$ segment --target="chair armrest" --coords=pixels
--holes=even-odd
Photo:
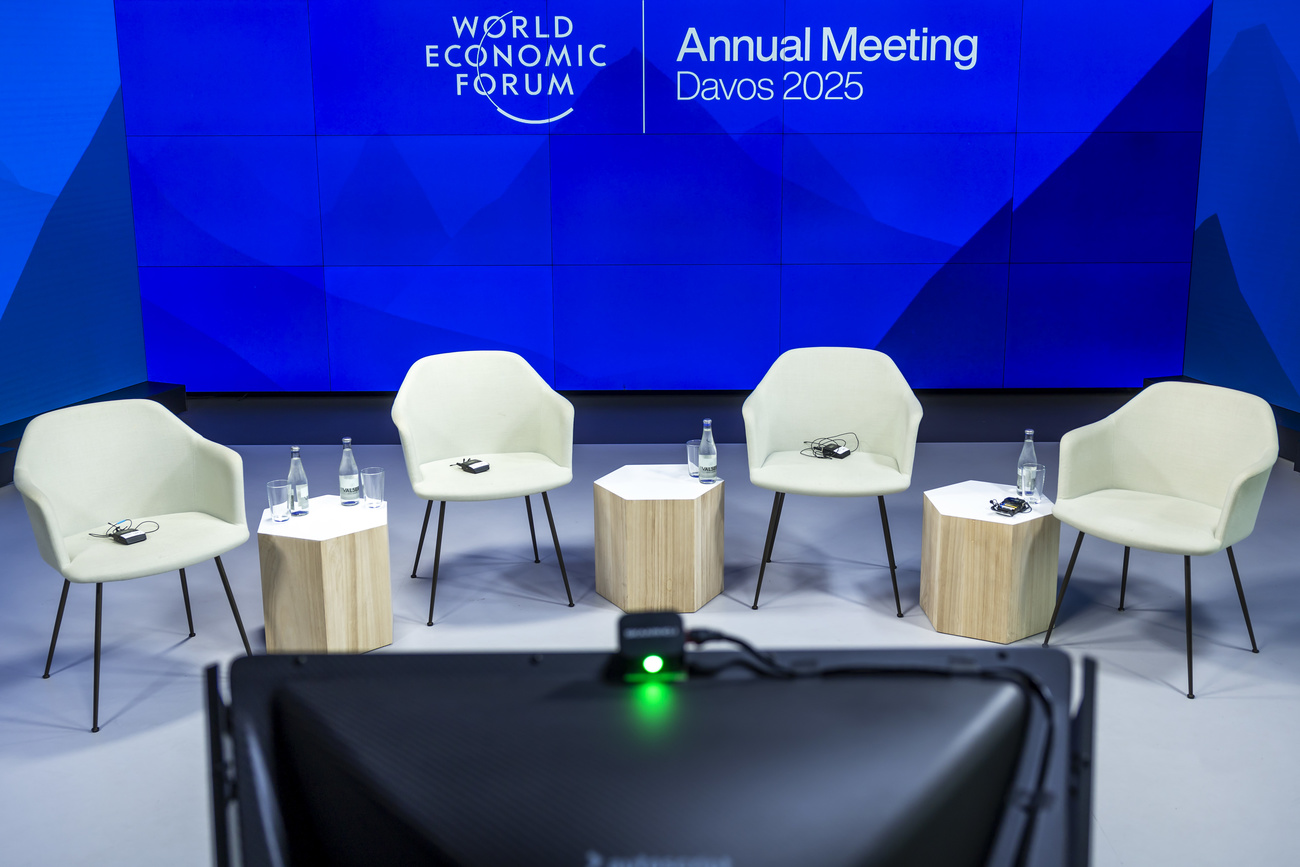
[[[416,445],[414,436],[408,438],[407,431],[411,429],[411,423],[408,418],[400,391],[390,412],[390,416],[398,432],[403,452],[409,471],[413,473],[420,465],[419,456],[416,452]],[[416,480],[412,475],[412,481]]]
[[[560,393],[550,390],[546,396],[540,408],[538,423],[538,447],[540,452],[550,458],[559,466],[570,469],[572,465],[574,418],[575,413],[572,403]]]
[[[1114,465],[1113,461],[1112,440],[1113,417],[1107,417],[1096,422],[1067,432],[1060,441],[1059,456],[1060,465],[1057,492],[1057,499],[1068,499],[1095,491],[1113,487]]]
[[[1261,458],[1240,473],[1230,485],[1221,512],[1219,523],[1215,530],[1215,536],[1225,547],[1235,544],[1248,536],[1253,530],[1268,479],[1276,462],[1276,456],[1267,456]]]
[[[767,402],[759,389],[755,389],[746,399],[742,406],[742,417],[744,422],[748,464],[751,471],[761,467],[771,454],[770,440],[768,428],[760,423],[760,418],[764,413]]]
[[[244,495],[244,484],[242,459],[238,453],[227,447],[203,438],[196,434],[192,455],[195,490],[195,500],[206,512],[231,524],[247,525]]]
[[[48,496],[31,480],[20,466],[14,472],[14,485],[23,497],[24,503],[35,537],[38,549],[45,562],[61,573],[70,562],[64,543],[64,533],[53,505]]]
[[[912,472],[919,426],[923,416],[923,408],[913,392],[908,391],[903,401],[905,414],[895,416],[903,429],[897,433],[898,452],[893,455],[900,473],[910,476]]]
[[[412,429],[412,424],[407,415],[400,391],[390,414],[398,433],[404,461],[412,487],[420,482],[422,461],[418,449],[418,438]]]

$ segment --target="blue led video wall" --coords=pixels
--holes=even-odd
[[[1209,0],[883,0],[867,4],[850,0],[551,0],[118,0],[116,5],[150,377],[184,383],[192,390],[393,390],[417,357],[474,347],[516,350],[559,389],[750,389],[783,349],[816,344],[871,346],[891,354],[914,387],[1112,387],[1181,372],[1210,22]]]
[[[1274,404],[1300,413],[1300,80],[1300,6],[1292,0],[1220,0],[1215,7],[1205,114],[1205,140],[1202,155],[1186,348],[1186,374],[1201,380],[1257,393]]]
[[[112,0],[12,0],[0,6],[0,372],[0,425],[144,381],[146,364],[132,221],[132,208]]]

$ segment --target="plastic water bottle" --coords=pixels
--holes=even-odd
[[[342,459],[339,470],[339,495],[342,505],[347,506],[357,505],[360,501],[360,475],[351,447],[351,438],[343,438],[343,450]]]
[[[291,450],[291,464],[288,476],[288,480],[290,484],[290,515],[295,516],[303,516],[309,513],[309,498],[307,477],[301,460],[299,447],[293,446]]]
[[[717,448],[714,441],[711,423],[711,419],[706,418],[703,422],[703,432],[701,438],[699,450],[699,481],[703,484],[714,484],[717,480]]]
[[[1026,465],[1037,464],[1035,449],[1033,438],[1034,429],[1025,429],[1025,440],[1017,463],[1017,489],[1020,496],[1024,497],[1027,493],[1032,493],[1035,487],[1034,469],[1027,469]]]

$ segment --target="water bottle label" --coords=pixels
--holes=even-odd
[[[309,503],[308,486],[304,484],[292,486],[291,511],[296,514],[305,514],[309,508]]]
[[[340,499],[345,502],[354,502],[359,500],[360,492],[359,475],[354,474],[350,475],[340,475],[339,479],[340,483]]]

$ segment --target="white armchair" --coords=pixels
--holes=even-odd
[[[814,347],[789,350],[780,356],[742,406],[751,483],[775,493],[753,606],[756,610],[765,570],[771,554],[786,494],[844,497],[877,496],[898,617],[902,617],[893,552],[884,496],[909,488],[922,408],[902,374],[887,355],[873,350],[841,347]],[[850,432],[856,434],[861,447],[846,459],[815,459],[802,454],[811,439]]]
[[[539,562],[530,495],[541,493],[570,608],[573,602],[547,492],[572,481],[573,405],[553,390],[518,354],[502,351],[466,351],[424,357],[411,366],[395,398],[391,416],[399,432],[410,482],[416,495],[428,501],[411,577],[415,578],[434,500],[440,501],[435,547],[428,625],[432,627],[446,501],[480,501],[524,496],[535,561]],[[489,462],[491,470],[480,474],[467,473],[456,464],[467,457]]]
[[[156,402],[141,399],[93,403],[54,411],[37,417],[25,429],[16,458],[14,483],[23,498],[42,558],[65,578],[43,678],[48,678],[70,583],[96,584],[93,732],[97,730],[103,583],[179,570],[191,638],[194,633],[185,569],[209,558],[214,558],[247,654],[252,652],[220,557],[249,539],[244,507],[242,461],[234,451],[204,439]],[[110,521],[156,522],[158,528],[141,543],[125,546],[89,533],[106,533]]]
[[[1085,533],[1124,546],[1119,609],[1123,612],[1130,548],[1184,555],[1188,696],[1192,699],[1191,558],[1226,550],[1254,653],[1258,652],[1232,547],[1253,531],[1269,474],[1279,454],[1276,424],[1270,405],[1259,397],[1230,389],[1188,382],[1164,382],[1151,385],[1108,418],[1067,433],[1061,440],[1056,518],[1079,530],[1043,646],[1047,646]]]

